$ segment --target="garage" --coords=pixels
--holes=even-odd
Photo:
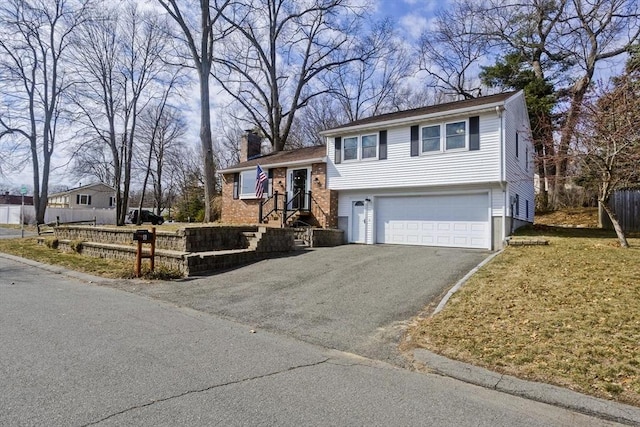
[[[376,199],[375,207],[376,227],[376,243],[435,246],[491,249],[491,238],[489,218],[489,197],[487,193],[398,197],[380,197]]]

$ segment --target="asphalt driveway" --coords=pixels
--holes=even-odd
[[[407,321],[420,312],[429,303],[438,301],[457,281],[489,255],[489,251],[442,248],[384,245],[346,245],[333,248],[320,248],[297,252],[289,256],[267,260],[211,276],[177,282],[148,283],[125,281],[113,285],[138,293],[237,321],[258,332],[262,329],[285,334],[314,344],[402,365],[402,359],[397,352],[396,348]]]

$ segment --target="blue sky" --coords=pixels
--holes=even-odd
[[[446,5],[446,1],[430,0],[377,0],[376,11],[378,16],[383,17],[389,17],[395,20],[399,28],[412,38],[417,39],[422,31],[427,28],[429,22],[434,16],[434,12]]]

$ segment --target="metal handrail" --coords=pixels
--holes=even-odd
[[[326,227],[328,220],[328,214],[322,208],[318,202],[313,196],[311,191],[304,193],[298,189],[289,200],[287,193],[280,194],[276,191],[268,198],[260,201],[259,206],[259,222],[263,224],[269,216],[274,213],[282,213],[281,218],[281,224],[284,226],[290,218],[300,212],[311,212],[317,219],[322,221],[322,226]],[[303,202],[296,208],[292,208],[292,201],[297,200]],[[267,206],[272,203],[269,210],[265,212],[265,206]],[[278,200],[282,198],[282,203]]]

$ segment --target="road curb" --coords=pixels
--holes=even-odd
[[[503,250],[501,250],[492,254],[486,258],[470,271],[452,287],[442,299],[432,314],[434,315],[440,312],[445,306],[448,301],[452,295],[460,289],[469,279],[472,276],[482,267],[492,260],[497,256],[503,252]]]
[[[436,373],[462,381],[528,399],[561,407],[585,414],[620,423],[635,426],[640,426],[640,408],[585,395],[568,389],[552,385],[524,380],[511,376],[498,373],[479,367],[462,362],[452,360],[424,349],[417,349],[413,351],[414,359]]]

